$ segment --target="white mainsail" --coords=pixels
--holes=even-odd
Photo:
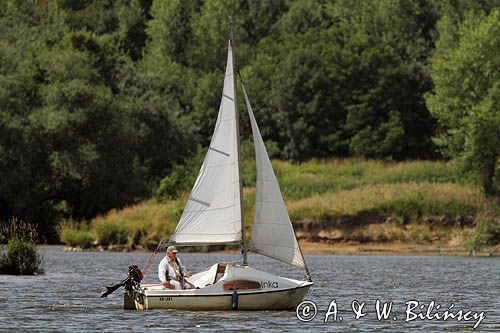
[[[256,198],[254,220],[251,237],[251,250],[255,251],[259,253],[299,267],[305,268],[305,263],[296,238],[281,192],[268,155],[251,107],[245,87],[242,82],[243,90],[248,112],[250,119],[254,142],[256,161],[257,176],[256,183]]]
[[[237,123],[234,90],[232,47],[229,43],[223,92],[216,125],[209,148],[198,176],[185,207],[180,220],[169,242],[177,244],[227,244],[241,241],[242,236],[241,223],[241,200],[239,163],[237,149]]]

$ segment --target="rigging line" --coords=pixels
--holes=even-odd
[[[151,264],[153,260],[157,254],[160,248],[160,244],[159,244],[147,262],[142,272],[142,273],[144,277]]]

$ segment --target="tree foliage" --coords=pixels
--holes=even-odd
[[[98,24],[87,17],[78,16],[77,22],[91,22],[84,26],[74,26],[68,30],[69,13],[61,9],[65,3],[59,3],[60,7],[42,10],[34,9],[35,19],[29,17],[17,7],[12,7],[1,19],[2,34],[0,55],[0,103],[1,107],[0,166],[0,212],[4,219],[11,215],[37,222],[49,240],[54,238],[53,221],[62,216],[88,219],[110,209],[133,203],[142,198],[150,196],[158,182],[188,149],[189,127],[180,126],[173,106],[165,99],[147,93],[149,84],[137,76],[138,71],[131,54],[122,49],[123,44],[116,40],[112,25]]]
[[[7,0],[0,2],[0,221],[15,216],[39,225],[44,235],[51,239],[51,225],[59,218],[89,219],[100,213],[145,199],[156,193],[165,197],[177,195],[193,175],[182,167],[191,169],[209,142],[219,107],[230,20],[235,22],[237,63],[248,90],[263,135],[275,157],[298,161],[305,159],[350,156],[389,159],[440,157],[432,139],[438,122],[438,143],[445,155],[459,159],[464,168],[474,170],[489,192],[496,191],[498,152],[494,149],[498,104],[498,57],[489,36],[497,31],[489,12],[495,7],[495,0],[472,1],[386,0],[376,1],[272,0],[169,0]],[[248,120],[241,116],[242,141],[251,136]],[[434,83],[436,91],[424,104],[424,96],[432,91]],[[430,59],[435,50],[436,55],[430,67]],[[438,50],[434,45],[439,32]],[[239,98],[241,111],[245,103]]]
[[[469,11],[459,26],[458,35],[452,36],[447,35],[453,21],[448,17],[444,17],[440,27],[443,32],[443,41],[439,43],[432,64],[435,93],[428,96],[427,101],[429,109],[437,119],[441,128],[435,140],[445,154],[455,160],[460,170],[466,175],[470,175],[480,183],[487,194],[498,194],[500,187],[499,173],[500,169],[500,75],[498,68],[500,68],[500,27],[499,23],[500,11],[496,9],[488,14]]]
[[[257,92],[255,109],[263,111],[262,131],[280,146],[283,158],[301,160],[313,157],[342,156],[356,156],[399,159],[434,156],[433,146],[429,138],[435,123],[424,105],[423,94],[431,88],[431,81],[427,71],[427,60],[433,45],[432,29],[438,16],[438,8],[427,2],[388,1],[355,3],[348,1],[338,1],[333,4],[319,2],[295,1],[275,24],[278,32],[262,39],[258,45],[260,55],[245,69],[250,77],[250,90]]]

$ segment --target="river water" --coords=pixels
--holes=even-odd
[[[443,332],[472,331],[480,316],[484,317],[475,331],[500,332],[500,258],[383,256],[351,256],[313,255],[305,256],[315,283],[304,299],[315,303],[317,311],[313,319],[314,308],[311,303],[302,305],[298,312],[305,322],[298,320],[296,311],[278,312],[195,312],[168,310],[128,311],[122,310],[122,294],[120,290],[105,298],[99,298],[102,286],[115,284],[126,276],[127,266],[136,264],[142,267],[149,257],[148,253],[64,252],[55,246],[43,249],[46,274],[41,276],[0,276],[0,331],[101,331],[191,331],[214,332],[224,331],[245,332],[304,332],[372,331],[397,332]],[[239,258],[235,254],[179,254],[192,274],[218,261],[232,261]],[[252,266],[278,275],[300,279],[303,275],[302,271],[261,256],[250,256],[249,261]],[[435,304],[428,316],[441,315],[447,310],[457,315],[461,309],[468,319],[429,320],[425,314],[433,300]],[[388,308],[393,301],[389,318],[378,320],[375,306],[377,299]],[[162,255],[158,255],[146,277],[145,281],[156,281],[156,267]],[[356,320],[352,302],[360,314],[365,313]],[[331,313],[324,323],[329,308]]]

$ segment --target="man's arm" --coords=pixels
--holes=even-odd
[[[163,284],[166,282],[167,282],[168,277],[166,273],[167,271],[167,262],[164,257],[160,263],[158,267],[158,275],[159,279]]]
[[[178,257],[177,260],[178,258],[178,263],[181,269],[182,273],[184,277],[189,278],[191,276],[187,271],[186,267],[185,267],[182,262]]]

